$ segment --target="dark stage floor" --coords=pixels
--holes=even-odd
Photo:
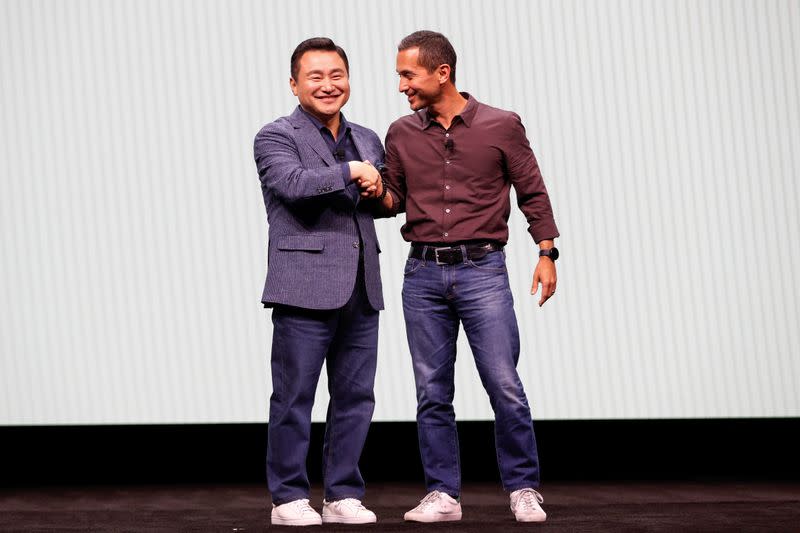
[[[634,532],[643,531],[800,531],[800,483],[697,483],[653,482],[575,483],[550,484],[542,487],[548,520],[545,524],[517,524],[510,513],[507,497],[497,485],[473,484],[465,486],[462,497],[463,521],[455,523],[431,525],[404,523],[401,516],[422,497],[422,487],[403,484],[371,484],[364,502],[378,514],[378,524],[367,526],[324,526],[310,529],[330,531],[439,531],[489,532],[510,530]],[[0,490],[0,531],[186,531],[253,532],[273,529],[295,532],[299,528],[269,527],[268,494],[263,487],[252,485],[214,485],[168,486],[141,486],[51,487]],[[321,493],[314,491],[311,504],[319,510],[321,506]]]

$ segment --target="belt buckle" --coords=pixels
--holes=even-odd
[[[437,247],[439,248],[434,248],[434,253],[435,261],[437,265],[446,265],[450,263],[447,263],[441,262],[439,259],[439,252],[442,251],[451,251],[453,247]]]

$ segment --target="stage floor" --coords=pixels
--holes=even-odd
[[[548,519],[545,524],[517,524],[508,507],[508,498],[498,485],[466,484],[462,496],[463,520],[455,523],[430,525],[403,522],[402,515],[424,495],[421,485],[370,483],[364,503],[378,514],[378,524],[366,526],[321,526],[325,531],[445,531],[481,532],[532,529],[543,531],[601,531],[605,532],[674,531],[800,531],[800,483],[730,482],[632,482],[550,483],[541,488]],[[11,488],[0,489],[0,531],[112,531],[119,532],[164,531],[255,532],[273,529],[294,530],[298,528],[270,527],[267,489],[256,485],[154,485],[150,486],[118,486]],[[318,488],[312,491],[312,505],[320,511],[321,494]]]

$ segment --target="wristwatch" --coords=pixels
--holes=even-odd
[[[559,250],[555,247],[547,249],[543,249],[539,251],[539,257],[549,257],[552,261],[556,261],[559,256]]]

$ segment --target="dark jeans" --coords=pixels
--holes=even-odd
[[[529,405],[516,368],[520,349],[519,334],[505,262],[505,253],[499,250],[474,261],[469,260],[453,265],[438,265],[434,262],[408,258],[404,271],[403,306],[416,383],[418,433],[420,450],[428,491],[439,490],[457,498],[460,493],[460,472],[458,438],[452,401],[454,397],[454,370],[459,323],[463,324],[481,381],[489,397],[495,416],[495,439],[498,464],[504,488],[509,491],[539,486],[539,465],[535,438]]]
[[[363,275],[359,272],[355,290],[347,304],[339,309],[321,311],[279,306],[273,310],[272,319],[274,324],[271,363],[273,390],[270,401],[267,460],[267,479],[273,502],[278,505],[301,498],[308,498],[310,487],[306,467],[309,444],[312,406],[323,361],[326,365],[330,398],[328,405],[323,453],[324,498],[329,501],[347,498],[363,499],[364,483],[358,465],[374,409],[374,385],[377,355],[378,313],[369,304],[364,286]]]

